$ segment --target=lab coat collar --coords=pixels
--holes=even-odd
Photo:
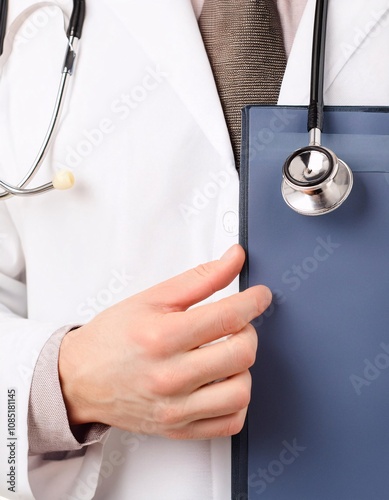
[[[369,37],[374,37],[378,31],[389,22],[389,0],[375,0],[374,5],[368,3],[364,0],[354,0],[351,5],[348,0],[339,0],[329,4],[327,39],[326,53],[325,92],[330,88],[336,78],[357,51],[367,42]],[[309,100],[309,90],[311,66],[311,50],[307,50],[307,44],[311,47],[312,42],[313,24],[316,0],[308,0],[295,40],[288,62],[279,98],[279,104],[307,104]]]
[[[233,155],[227,127],[210,64],[204,46],[191,0],[169,0],[167,9],[166,3],[158,0],[144,0],[140,2],[136,0],[123,0],[107,3],[126,26],[131,34],[141,46],[144,51],[168,74],[168,81],[176,93],[187,108],[216,150],[229,162],[233,162]],[[149,19],[149,24],[146,36],[144,32],[144,23],[139,23],[138,18]],[[129,10],[128,3],[132,4],[131,8],[132,14],[128,15]]]

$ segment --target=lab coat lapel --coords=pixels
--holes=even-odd
[[[228,160],[233,160],[232,151],[228,132],[213,76],[203,43],[194,11],[190,0],[169,0],[167,4],[158,0],[131,1],[131,8],[132,14],[128,16],[128,0],[121,0],[107,4],[117,13],[132,35],[142,47],[147,54],[168,73],[168,81],[188,111],[194,118],[216,150]],[[144,30],[145,22],[138,22],[139,19],[148,19],[147,34]]]
[[[375,35],[389,15],[389,0],[375,0],[374,5],[368,3],[364,0],[355,0],[352,4],[347,0],[339,0],[335,2],[330,2],[328,20],[326,59],[325,92],[331,87],[338,76],[351,60],[355,54],[364,44],[368,43],[368,38]],[[313,22],[315,10],[315,0],[308,0],[295,40],[289,59],[280,95],[279,104],[307,104],[309,100],[309,89],[311,65],[311,50],[313,27]],[[309,50],[306,49],[309,43]]]

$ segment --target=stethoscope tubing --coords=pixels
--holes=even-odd
[[[62,111],[69,80],[73,73],[76,56],[76,47],[81,36],[86,13],[85,0],[74,0],[73,4],[73,8],[67,31],[68,41],[61,78],[51,119],[45,136],[40,149],[32,165],[22,180],[16,185],[12,185],[0,180],[0,186],[5,191],[0,194],[0,200],[4,200],[12,196],[29,196],[44,193],[54,188],[53,181],[31,189],[25,188],[34,178],[46,157],[53,140]],[[0,0],[0,12],[1,16],[0,21],[0,41],[2,47],[3,45],[7,19],[8,0]]]
[[[306,187],[306,191],[301,191],[301,196],[310,203],[315,199],[310,199],[312,190],[315,194],[320,189],[320,198],[324,197],[329,191],[328,186],[324,185],[327,181],[337,187],[340,198],[336,205],[340,205],[349,194],[352,184],[352,172],[346,164],[337,158],[334,153],[321,146],[321,133],[323,128],[325,51],[327,27],[328,7],[329,0],[316,0],[316,4],[313,35],[310,92],[310,102],[308,108],[307,126],[310,138],[308,148],[303,148],[292,154],[286,161],[283,168],[283,176],[282,191],[285,201],[297,211],[304,213],[292,204],[296,194]],[[22,180],[16,186],[0,181],[0,187],[5,190],[0,195],[0,200],[16,195],[21,196],[43,193],[58,186],[56,181],[31,189],[25,188],[35,176],[43,162],[46,156],[53,139],[62,109],[68,81],[68,77],[72,75],[76,56],[74,45],[81,38],[86,11],[85,0],[74,0],[72,13],[67,31],[69,41],[65,57],[65,61],[53,114],[46,134],[41,147],[32,166]],[[7,19],[8,0],[0,0],[0,47],[2,50]],[[304,209],[305,215],[316,215],[335,209],[330,195],[329,199],[331,205],[323,209]],[[339,169],[341,173],[342,181],[334,180]],[[311,167],[310,158],[312,154],[317,154]],[[302,175],[307,177],[300,181]],[[300,172],[302,164],[304,171]]]
[[[310,102],[308,110],[308,122],[307,127],[309,132],[313,129],[318,129],[322,132],[323,124],[324,96],[324,79],[325,57],[326,36],[327,30],[328,4],[328,0],[317,0],[314,23],[311,70],[310,97]]]
[[[12,186],[0,180],[0,185],[6,192],[0,194],[0,200],[3,200],[12,196],[28,196],[43,193],[53,189],[52,181],[37,188],[29,189],[25,189],[24,186],[31,182],[37,173],[45,158],[52,143],[63,106],[65,96],[70,74],[66,72],[62,74],[54,108],[48,129],[40,149],[32,166],[24,177],[16,186]]]
[[[1,56],[3,52],[4,40],[6,31],[8,12],[8,0],[0,0],[0,56]]]
[[[67,34],[69,40],[73,38],[81,39],[82,32],[86,14],[86,5],[85,0],[74,0],[74,4],[73,9],[69,23]]]

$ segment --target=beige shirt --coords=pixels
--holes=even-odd
[[[297,30],[300,21],[307,2],[307,0],[275,0],[277,4],[284,36],[285,47],[287,56],[289,56]]]
[[[58,372],[58,354],[60,344],[63,338],[73,327],[65,327],[54,333],[43,349],[37,363],[33,378],[30,398],[28,423],[29,429],[29,446],[31,454],[49,454],[51,458],[62,459],[69,451],[83,453],[82,448],[101,439],[109,427],[99,424],[95,424],[76,427],[70,427],[68,420],[66,410],[61,391]],[[286,52],[288,56],[307,0],[273,0],[277,3],[284,35]],[[191,0],[197,17],[200,15],[204,0]],[[56,357],[51,354],[57,352]]]

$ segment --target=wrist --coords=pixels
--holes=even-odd
[[[70,425],[79,425],[94,422],[93,418],[85,398],[85,389],[87,390],[82,371],[83,366],[80,357],[80,347],[79,338],[82,333],[83,326],[68,333],[63,339],[59,350],[58,367],[58,371],[62,394],[66,408],[69,422]]]

